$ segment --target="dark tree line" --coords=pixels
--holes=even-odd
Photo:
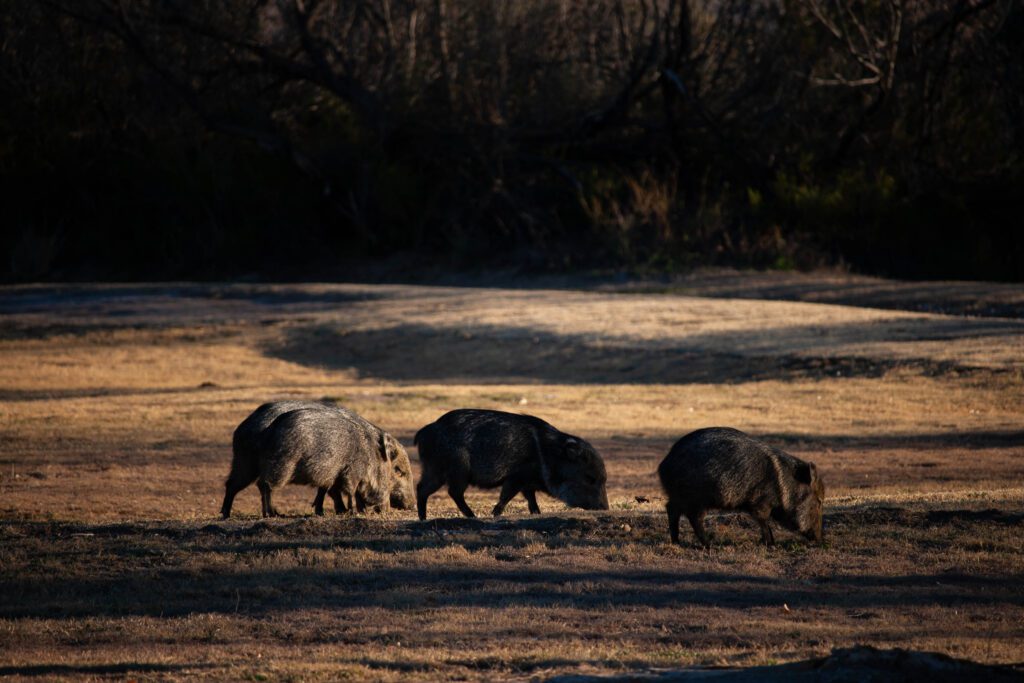
[[[703,262],[795,267],[845,261],[862,270],[898,275],[1022,279],[1024,236],[1017,228],[1024,203],[1024,9],[1018,0],[588,0],[4,0],[0,23],[0,179],[5,197],[5,259],[0,268],[7,279],[101,277],[218,277],[250,272],[297,275],[358,259],[408,252],[453,265],[511,263],[540,267],[613,266],[676,268]]]

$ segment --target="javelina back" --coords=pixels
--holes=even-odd
[[[233,437],[233,454],[231,471],[225,485],[225,496],[221,512],[224,518],[229,517],[234,497],[242,490],[261,477],[261,463],[275,456],[266,441],[266,434],[271,425],[282,415],[300,410],[325,412],[336,417],[337,421],[324,423],[331,429],[362,434],[361,441],[365,443],[375,442],[374,452],[386,452],[391,465],[392,487],[390,493],[390,506],[403,509],[411,509],[413,504],[412,475],[407,453],[396,439],[352,411],[341,407],[308,401],[281,401],[262,404],[236,428]],[[352,507],[357,501],[342,499],[340,487],[331,483],[320,487],[314,504],[317,514],[322,514],[323,495],[329,492],[335,503],[335,509],[339,512]],[[271,504],[267,484],[261,480],[258,484],[263,502],[263,516],[277,515]]]
[[[687,516],[700,543],[708,547],[709,539],[704,526],[704,517],[708,509],[741,510],[750,514],[761,527],[763,541],[769,546],[775,542],[769,523],[771,519],[818,542],[822,540],[822,510],[824,487],[815,465],[801,460],[732,428],[707,428],[692,432],[679,440],[659,466],[658,474],[668,498],[667,509],[672,543],[679,543],[679,521],[682,514]]]
[[[588,509],[608,509],[605,464],[592,446],[582,439],[562,432],[537,417],[487,410],[462,409],[449,412],[417,433],[414,442],[419,448],[422,471],[417,487],[417,507],[420,520],[426,519],[427,498],[446,483],[449,495],[467,518],[476,516],[465,502],[464,492],[470,484],[484,488],[502,487],[498,502],[491,513],[499,516],[509,501],[521,491],[533,515],[540,512],[535,495],[536,491],[546,492],[573,507]]]

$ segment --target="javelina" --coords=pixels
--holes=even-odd
[[[352,507],[385,508],[389,506],[389,496],[392,485],[390,455],[381,436],[362,429],[362,425],[336,412],[316,409],[300,409],[280,415],[266,430],[261,440],[260,474],[258,479],[265,517],[277,515],[272,503],[272,490],[290,483],[334,490]]]
[[[307,401],[280,401],[261,405],[236,428],[233,437],[233,455],[231,471],[225,486],[226,490],[221,512],[224,518],[229,517],[234,496],[260,477],[261,462],[266,459],[265,433],[279,416],[299,410],[317,410],[335,414],[339,420],[333,428],[363,433],[363,441],[373,441],[388,454],[391,463],[393,484],[390,494],[390,502],[393,507],[411,510],[413,502],[411,466],[405,450],[393,437],[352,411],[336,406]],[[335,504],[336,512],[342,512],[347,508],[340,489],[332,483],[319,488],[314,506],[318,515],[322,513],[323,495],[329,492]],[[258,484],[264,504],[263,516],[277,515],[273,507],[267,508],[269,496],[265,483],[261,480]],[[349,508],[355,502],[349,500]]]
[[[225,484],[225,496],[221,511],[222,517],[229,518],[234,498],[238,493],[255,481],[259,477],[260,441],[264,432],[276,418],[287,412],[315,406],[311,401],[279,401],[262,404],[237,426],[233,434],[232,445],[233,455],[231,469]],[[325,404],[314,404],[327,408]]]
[[[381,444],[391,464],[392,485],[389,494],[389,505],[394,509],[411,510],[414,505],[411,464],[404,448],[398,440],[388,433],[380,430]],[[341,481],[337,481],[330,489],[319,487],[313,505],[315,514],[323,516],[323,501],[326,493],[331,496],[337,513],[354,510],[363,511],[367,503],[359,494],[354,498],[350,495],[345,495]],[[364,422],[358,415],[345,411]],[[373,429],[378,429],[370,423],[366,423]]]
[[[658,467],[659,478],[668,497],[667,509],[672,543],[679,543],[679,521],[682,514],[687,516],[700,543],[708,547],[709,538],[704,526],[704,517],[708,509],[742,510],[751,515],[761,527],[763,543],[771,545],[775,540],[768,520],[773,519],[788,528],[818,542],[822,540],[822,509],[824,486],[814,464],[803,461],[732,428],[708,428],[695,431],[681,438]]]
[[[502,487],[493,515],[500,515],[509,501],[521,491],[533,515],[540,512],[535,495],[536,490],[548,493],[572,507],[605,510],[609,508],[606,490],[606,474],[603,461],[591,445],[582,439],[561,432],[537,417],[487,410],[462,409],[449,412],[417,433],[413,442],[419,447],[422,472],[417,488],[417,507],[420,520],[426,519],[427,498],[446,483],[449,495],[467,518],[475,516],[464,500],[464,493],[469,484],[485,488]]]

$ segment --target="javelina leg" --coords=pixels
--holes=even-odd
[[[317,516],[324,516],[323,505],[324,499],[328,489],[323,488],[319,488],[313,503],[314,511]]]
[[[341,514],[347,511],[348,509],[338,490],[334,488],[327,491],[334,503],[334,507],[336,514]]]
[[[752,510],[750,514],[758,524],[761,530],[762,536],[761,540],[766,546],[770,546],[774,545],[774,535],[769,523],[770,515],[770,511],[764,510]]]
[[[228,478],[225,487],[225,495],[222,506],[221,514],[224,519],[229,518],[234,498],[238,493],[252,483],[251,481],[241,484]]]
[[[426,520],[427,504],[427,499],[443,485],[443,481],[438,479],[428,472],[424,472],[417,485],[417,504],[418,516],[420,520]]]
[[[710,547],[710,537],[706,530],[704,522],[705,520],[705,511],[693,511],[687,512],[687,516],[698,540],[705,548]]]
[[[278,511],[273,507],[272,500],[272,491],[270,485],[263,481],[259,481],[257,484],[261,494],[262,508],[262,517],[272,517],[279,516]]]
[[[509,478],[503,485],[499,499],[492,511],[492,516],[499,516],[503,513],[504,509],[508,503],[513,498],[519,493],[519,486]]]
[[[530,514],[540,514],[540,509],[537,503],[535,492],[531,490],[525,490],[522,492],[524,497],[527,501]]]
[[[666,506],[668,517],[670,537],[671,542],[675,544],[679,544],[679,529],[680,519],[682,512],[680,506],[670,500]]]
[[[344,485],[340,485],[336,487],[343,506],[349,514],[363,513],[366,509],[365,501],[358,489],[351,488],[347,481]]]
[[[462,514],[468,518],[475,518],[476,516],[472,510],[467,504],[464,498],[464,493],[467,486],[456,487],[449,483],[448,491],[449,495],[455,503]]]

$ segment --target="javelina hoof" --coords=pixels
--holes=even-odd
[[[710,550],[712,547],[712,538],[708,538],[704,539],[697,539],[694,545],[698,548],[706,550]],[[681,541],[677,543],[682,547],[687,547],[687,545]]]

